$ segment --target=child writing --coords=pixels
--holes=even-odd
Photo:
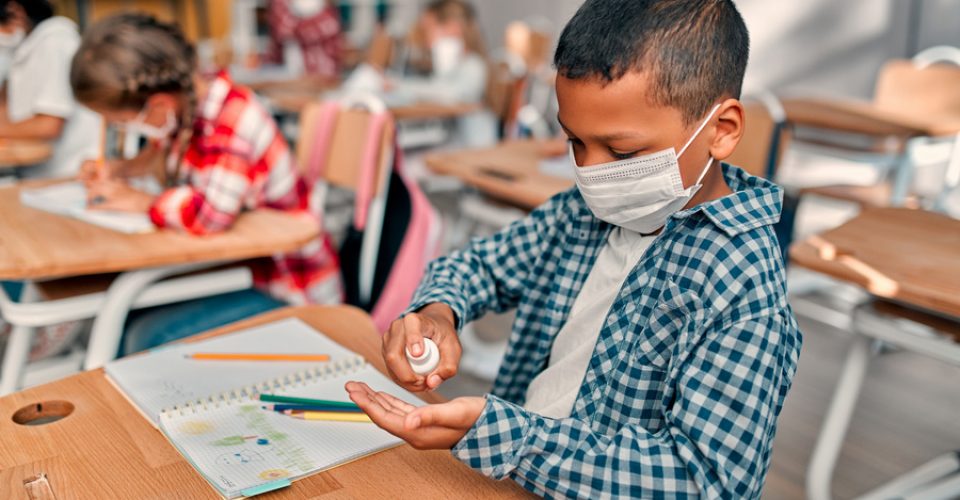
[[[98,22],[86,32],[72,64],[70,80],[77,99],[103,115],[110,123],[140,131],[155,141],[155,146],[136,159],[86,169],[83,174],[93,208],[146,212],[157,226],[200,235],[227,231],[242,211],[263,207],[300,212],[308,208],[308,185],[298,174],[290,151],[271,116],[248,89],[236,86],[224,72],[208,80],[197,74],[195,51],[176,27],[139,14],[124,14]],[[295,254],[276,256],[268,264],[254,266],[255,282],[276,298],[295,303],[337,303],[341,297],[337,263],[330,247],[318,238]],[[185,321],[172,305],[152,316],[176,322],[177,327],[129,328],[125,342],[128,352],[210,328],[207,316],[215,316],[220,324],[237,318],[227,316],[219,306],[199,307],[204,312]],[[159,168],[168,188],[157,197],[130,187],[123,177],[155,171]],[[249,295],[226,304],[243,316],[259,310],[242,301],[265,302],[261,294]],[[197,303],[182,305],[192,312],[198,309]]]
[[[76,25],[67,18],[54,16],[51,4],[46,0],[0,0],[0,48],[13,52],[5,90],[3,107],[0,111],[0,138],[54,141],[54,154],[47,162],[23,170],[24,175],[31,177],[53,177],[74,175],[83,160],[97,157],[99,150],[101,127],[100,117],[77,104],[72,94],[69,81],[70,63],[80,39]]]
[[[564,30],[555,57],[560,120],[569,139],[577,185],[491,238],[478,240],[431,265],[407,315],[394,323],[382,341],[386,365],[396,381],[411,390],[433,389],[456,374],[460,353],[457,329],[488,311],[517,310],[512,336],[492,394],[417,408],[354,381],[347,384],[349,395],[377,424],[419,448],[449,448],[458,459],[494,479],[511,478],[535,493],[551,497],[759,498],[767,471],[778,417],[796,369],[802,338],[786,298],[784,265],[772,226],[780,217],[781,191],[776,185],[721,162],[733,152],[743,132],[743,108],[738,100],[748,54],[748,32],[732,0],[587,0]],[[426,377],[414,374],[403,352],[422,353],[424,336],[439,345],[441,365]]]
[[[432,0],[424,9],[419,19],[417,29],[430,51],[431,70],[429,76],[407,76],[396,79],[384,78],[368,66],[362,67],[344,84],[346,88],[358,88],[366,90],[386,91],[399,100],[413,102],[427,102],[445,104],[483,104],[488,81],[488,70],[486,52],[474,9],[471,4],[463,0]],[[458,146],[481,147],[495,144],[497,136],[496,117],[486,109],[459,117],[453,143]]]

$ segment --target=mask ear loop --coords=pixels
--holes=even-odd
[[[677,155],[678,160],[708,124],[722,104],[718,103],[713,107],[708,115],[696,130],[694,134],[690,138]],[[699,185],[702,181],[709,169],[714,159],[710,158],[705,166],[702,170],[700,175],[694,185]]]

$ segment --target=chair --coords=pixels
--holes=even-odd
[[[347,302],[371,312],[374,322],[381,331],[386,331],[391,321],[401,314],[408,304],[428,262],[439,255],[442,227],[439,217],[418,186],[407,178],[403,170],[402,154],[396,144],[396,128],[384,104],[371,95],[352,95],[339,102],[328,101],[307,106],[301,117],[301,137],[297,149],[297,158],[306,178],[317,186],[311,204],[319,210],[331,186],[354,192],[352,221],[340,250]]]
[[[864,102],[809,99],[784,99],[789,123],[811,134],[802,142],[816,146],[827,145],[826,153],[878,165],[887,178],[878,184],[869,186],[828,186],[805,189],[807,193],[854,201],[864,206],[899,206],[909,202],[913,169],[909,152],[919,144],[948,141],[956,145],[960,144],[960,68],[956,66],[960,50],[944,47],[936,47],[918,54],[913,60],[891,60],[879,72],[873,102]],[[960,170],[960,159],[950,161],[959,165],[953,171]],[[805,134],[796,131],[794,135],[801,139]]]

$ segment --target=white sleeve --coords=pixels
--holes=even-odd
[[[48,36],[38,44],[20,64],[15,64],[11,71],[11,83],[8,97],[11,102],[18,102],[16,116],[11,112],[11,120],[20,121],[41,114],[59,117],[67,119],[74,113],[77,105],[70,86],[69,75],[72,58],[79,44],[79,39],[73,38]]]
[[[397,92],[405,96],[410,96],[417,100],[447,104],[472,103],[480,103],[483,99],[487,85],[487,66],[481,57],[471,56],[464,59],[457,70],[445,77],[424,79],[409,78],[398,82]]]

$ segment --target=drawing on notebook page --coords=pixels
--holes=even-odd
[[[206,421],[201,421],[196,420],[184,422],[179,428],[180,431],[186,434],[193,435],[201,435],[209,433],[214,430],[214,426],[210,423]]]
[[[213,446],[223,446],[221,447],[241,445],[245,444],[247,440],[255,439],[259,436],[230,436],[219,439],[210,443]]]
[[[263,461],[264,457],[259,453],[245,449],[241,449],[241,450],[220,455],[215,460],[216,463],[222,465],[243,465],[252,462],[259,461]]]
[[[269,469],[260,473],[258,477],[264,480],[276,480],[286,478],[291,475],[290,471],[285,470],[281,469]]]
[[[316,463],[310,459],[306,449],[298,444],[294,443],[287,434],[277,431],[266,417],[265,412],[261,411],[256,405],[245,405],[240,407],[237,415],[243,419],[246,427],[250,432],[268,438],[272,446],[270,452],[280,459],[284,468],[307,472],[316,467]]]

